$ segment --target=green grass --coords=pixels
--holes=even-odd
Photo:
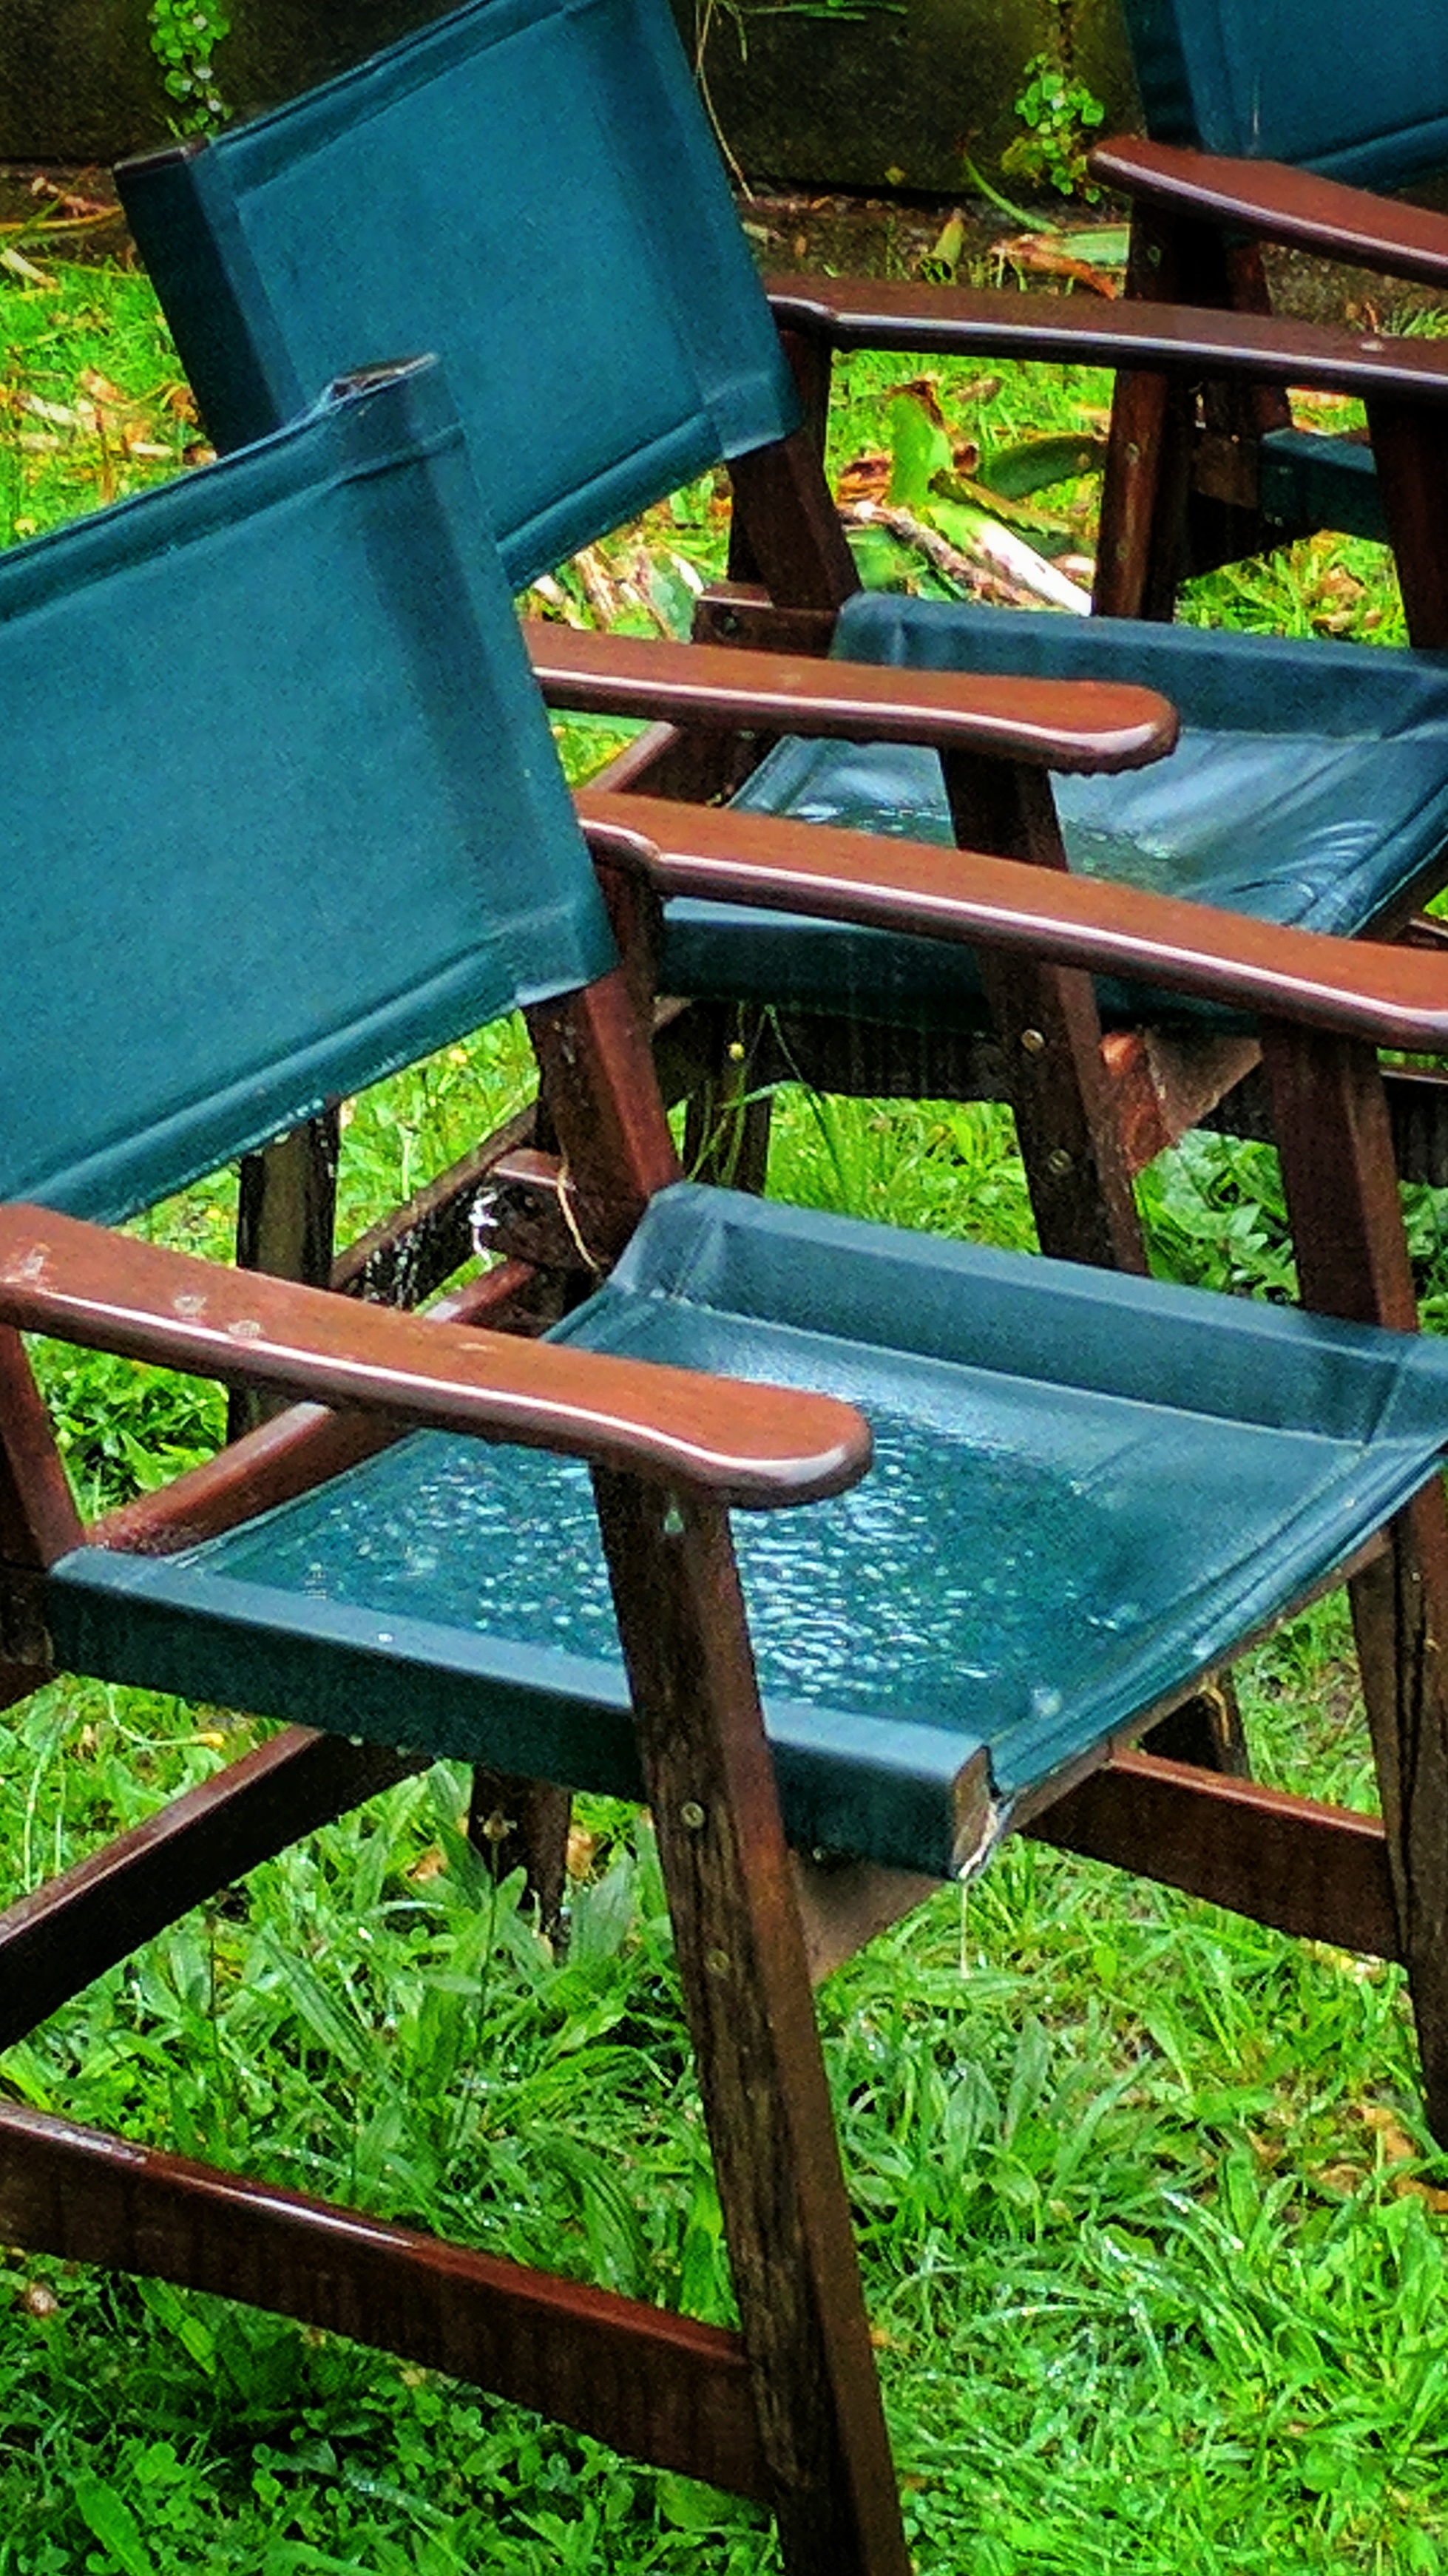
[[[141,274],[49,260],[34,250],[28,255],[41,283],[5,276],[0,284],[0,544],[9,544],[165,477],[202,450],[194,405],[148,283]]]
[[[1448,2285],[1442,2172],[1421,2128],[1411,2032],[1397,1972],[1271,1933],[1129,1879],[1014,1841],[966,1898],[948,1890],[823,1989],[820,2011],[913,2546],[922,2576],[1256,2576],[1448,2570]],[[614,1809],[585,1810],[563,1960],[485,1879],[461,1832],[466,1781],[443,1765],[264,1867],[101,1981],[3,2062],[11,2094],[720,2318],[730,2295],[650,1840]],[[777,2562],[756,2515],[397,2362],[235,2307],[13,2254],[0,2256],[0,2576],[176,2576],[368,2570],[368,2576],[555,2576],[555,2570],[754,2576]],[[129,448],[194,441],[149,297],[137,280],[55,268],[56,287],[0,286],[0,537],[49,523],[172,461],[123,453],[111,419],[51,421],[26,396],[74,411],[81,368],[120,389],[142,423]],[[0,1736],[0,1825],[14,1887],[30,1886],[254,1739],[246,1720],[67,1681],[9,1713]],[[824,1102],[791,1088],[777,1104],[774,1188],[891,1221],[1029,1244],[1033,1231],[1005,1116],[990,1108]],[[491,1124],[527,1084],[522,1040],[505,1029],[355,1103],[344,1136],[344,1229],[359,1228]],[[1216,1286],[1288,1295],[1292,1278],[1273,1157],[1199,1137],[1150,1175],[1144,1194],[1156,1267]],[[1329,1599],[1249,1659],[1240,1679],[1263,1775],[1365,1800],[1371,1786],[1341,1599]],[[160,1479],[218,1435],[213,1396],[164,1374],[47,1351],[41,1365],[88,1508]],[[1353,601],[1354,631],[1395,632],[1382,571],[1300,553],[1225,577],[1197,611],[1327,624]],[[722,500],[709,479],[600,559],[635,623],[683,623],[677,562],[717,560]],[[1104,381],[1040,369],[991,389],[942,380],[941,407],[983,449],[1091,423]],[[901,365],[843,370],[839,461],[885,442]],[[222,1181],[149,1220],[167,1238],[226,1255],[235,1193]],[[1418,1278],[1436,1318],[1445,1292],[1441,1196],[1419,1192],[1411,1208]],[[599,565],[559,576],[568,613],[591,616]],[[1050,496],[1088,533],[1089,491]],[[600,757],[600,737],[568,734],[576,767]]]

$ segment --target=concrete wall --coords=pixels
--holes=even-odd
[[[168,104],[149,44],[148,0],[0,0],[0,160],[105,162],[168,139]],[[436,0],[227,0],[233,29],[215,50],[214,67],[223,96],[241,113],[276,103],[361,58],[411,28],[442,13]]]
[[[908,0],[901,12],[876,7],[860,20],[825,21],[763,2],[746,10],[747,58],[728,10],[716,9],[706,52],[706,74],[719,125],[748,177],[844,188],[906,187],[949,197],[961,188],[963,150],[990,176],[1017,127],[1011,108],[1026,60],[1049,46],[1063,14],[1057,0]],[[0,0],[0,160],[104,162],[167,138],[167,104],[148,44],[147,0]],[[228,0],[234,26],[214,55],[222,95],[242,113],[275,103],[439,13],[435,0]],[[1139,113],[1116,0],[1069,0],[1075,70],[1107,107],[1109,126],[1130,125]],[[674,0],[687,41],[692,44],[695,0]]]
[[[909,0],[900,12],[875,7],[859,20],[832,23],[787,11],[751,10],[746,19],[747,55],[727,14],[716,13],[705,52],[705,75],[716,118],[733,154],[749,179],[788,179],[827,188],[909,188],[948,198],[962,189],[962,155],[997,182],[1001,155],[1022,129],[1013,109],[1027,60],[1052,48],[1064,13],[1050,0]],[[1106,131],[1139,126],[1141,113],[1117,0],[1071,0],[1072,69],[1106,108]],[[1024,193],[1017,181],[1005,183],[1011,197]]]

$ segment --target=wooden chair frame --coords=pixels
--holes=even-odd
[[[1091,154],[1092,174],[1132,201],[1128,297],[1177,301],[1184,307],[1268,316],[1271,308],[1261,249],[1272,244],[1369,269],[1385,278],[1448,290],[1448,217],[1282,164],[1238,159],[1153,141],[1114,137]],[[1289,525],[1263,515],[1260,482],[1263,437],[1292,426],[1286,386],[1265,371],[1255,382],[1209,374],[1189,390],[1159,374],[1133,370],[1118,386],[1109,441],[1102,545],[1096,582],[1096,606],[1107,613],[1169,620],[1183,579],[1309,532],[1316,520]],[[1372,444],[1411,640],[1438,647],[1445,641],[1443,577],[1399,461],[1387,462],[1396,432],[1370,410]],[[1293,381],[1337,389],[1307,370]],[[1434,471],[1426,458],[1416,470],[1429,482]],[[1361,344],[1370,353],[1382,343],[1371,333]]]
[[[618,792],[715,796],[780,729],[927,742],[945,757],[959,834],[969,845],[1062,869],[1065,859],[1042,773],[1051,766],[1112,768],[1157,755],[1169,740],[1160,711],[1101,699],[1096,722],[1069,691],[817,662],[854,573],[820,464],[833,352],[863,347],[1137,365],[1136,381],[1193,388],[1207,366],[1289,382],[1308,376],[1365,399],[1380,445],[1386,503],[1420,572],[1423,615],[1448,616],[1433,567],[1448,567],[1448,476],[1433,473],[1448,423],[1448,363],[1429,344],[1377,343],[1254,315],[1195,316],[1134,304],[1106,313],[1066,300],[1022,299],[913,285],[809,281],[775,287],[772,301],[805,391],[807,424],[790,440],[735,463],[736,561],[765,580],[736,581],[701,604],[700,643],[676,646],[540,626],[529,634],[536,672],[554,707],[633,714],[652,726],[610,774]],[[1041,1243],[1058,1256],[1145,1267],[1130,1179],[1190,1125],[1212,1117],[1271,1134],[1270,1098],[1250,1035],[1100,1034],[1075,981],[1033,961],[988,969],[989,1036],[939,1034],[925,1054],[914,1034],[786,1014],[773,1031],[752,1032],[744,1142],[726,1130],[726,1169],[762,1181],[770,1083],[800,1072],[822,1087],[885,1094],[1008,1097],[1015,1112]],[[553,1237],[557,1263],[573,1257],[558,1237],[561,1165],[551,1104],[489,1140],[335,1269],[336,1284],[392,1296],[429,1294],[469,1249],[471,1212],[483,1196],[497,1249],[527,1257]],[[274,1193],[270,1156],[249,1162],[242,1199],[254,1227],[243,1251],[285,1276],[320,1276],[318,1218],[335,1141],[326,1124],[286,1148]],[[715,1105],[729,1096],[728,1022],[718,1013],[664,1009],[658,1046],[666,1092],[693,1099],[687,1159],[699,1167]],[[482,1817],[502,1806],[521,1830],[490,1853],[504,1870],[525,1857],[534,1894],[550,1908],[560,1896],[564,1806],[513,1780],[481,1774],[474,1804]],[[1387,1077],[1395,1150],[1406,1177],[1448,1177],[1448,1091],[1421,1068]],[[1247,1757],[1230,1690],[1176,1716],[1157,1747],[1241,1773]]]
[[[997,360],[1041,358],[1121,369],[1123,405],[1160,402],[1158,432],[1142,431],[1130,491],[1114,486],[1102,535],[1102,563],[1128,557],[1173,470],[1165,422],[1216,375],[1238,384],[1312,381],[1366,402],[1419,643],[1448,645],[1448,362],[1430,343],[1362,340],[1273,316],[1129,303],[1107,310],[1076,301],[886,282],[774,281],[770,298],[805,394],[807,425],[789,441],[734,463],[734,572],[700,603],[694,645],[530,627],[527,637],[541,687],[555,710],[639,717],[650,727],[607,774],[611,788],[705,801],[728,789],[780,730],[933,743],[951,762],[959,832],[968,845],[1060,867],[1065,858],[1039,779],[1045,769],[1125,766],[1118,748],[1088,743],[1082,703],[1032,710],[1032,687],[838,664],[814,667],[857,580],[821,469],[833,355],[864,348]],[[790,1013],[751,1035],[750,1084],[757,1093],[800,1072],[820,1088],[887,1096],[1008,1097],[1015,1109],[1043,1247],[1068,1257],[1097,1258],[1103,1185],[1117,1235],[1116,1257],[1138,1267],[1116,1177],[1101,1179],[1119,1151],[1135,1173],[1193,1124],[1216,1119],[1261,1134],[1265,1102],[1249,1037],[1112,1033],[1087,1094],[1100,1104],[1098,1170],[1073,1205],[1058,1176],[1074,1106],[1020,1042],[1041,1014],[1033,995],[1015,1009],[997,994],[992,1034],[917,1034]],[[336,1284],[427,1294],[467,1249],[466,1212],[499,1155],[550,1138],[519,1128],[442,1179],[339,1267]],[[730,1090],[718,1013],[662,1014],[659,1069],[669,1097],[691,1097],[690,1165],[700,1163],[714,1111]],[[1388,1073],[1394,1140],[1405,1177],[1448,1180],[1448,1105],[1436,1075]],[[319,1277],[318,1186],[303,1179],[309,1158],[297,1148],[279,1174],[266,1265],[290,1276]],[[767,1096],[731,1148],[740,1177],[760,1181],[767,1139]],[[1381,933],[1434,937],[1406,908]],[[248,1206],[261,1207],[260,1172],[248,1184]],[[1000,721],[1006,705],[1025,711],[1015,728]],[[327,1139],[309,1167],[328,1167]]]
[[[21,1697],[49,1668],[46,1568],[80,1542],[162,1551],[234,1524],[420,1422],[576,1455],[591,1466],[731,2250],[742,2325],[736,2336],[8,2105],[0,2106],[0,2227],[27,2247],[232,2294],[474,2379],[631,2452],[765,2502],[775,2514],[789,2576],[905,2576],[906,2559],[808,1984],[920,1891],[862,1868],[821,1893],[786,1854],[729,1535],[728,1507],[781,1508],[843,1489],[868,1463],[868,1433],[849,1407],[533,1342],[537,1276],[514,1261],[426,1320],[208,1265],[44,1211],[11,1206],[0,1214],[0,1632],[6,1697]],[[620,921],[683,889],[896,926],[1073,972],[1124,973],[1260,1014],[1306,1301],[1328,1312],[1410,1330],[1415,1318],[1376,1050],[1448,1044],[1448,978],[1436,955],[1323,940],[984,855],[878,841],[629,795],[587,799],[588,833]],[[1448,2139],[1448,1712],[1438,1639],[1448,1632],[1448,1520],[1435,1478],[1357,1563],[1351,1588],[1383,1798],[1383,1823],[1111,1746],[1085,1780],[1047,1783],[1027,1829],[1191,1887],[1287,1927],[1403,1960],[1412,1984],[1432,2124]],[[211,1889],[406,1768],[396,1759],[294,1729],[0,1917],[4,2037],[12,2038]],[[33,1329],[290,1397],[293,1408],[170,1488],[82,1533],[19,1336]],[[652,1073],[635,960],[578,994],[534,1009],[531,1030],[582,1211],[620,1240],[678,1167]]]

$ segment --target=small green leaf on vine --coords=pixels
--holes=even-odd
[[[165,91],[181,110],[167,121],[177,136],[215,132],[233,113],[219,90],[213,64],[214,50],[230,31],[231,21],[217,0],[151,0],[148,16],[151,50],[162,71]]]

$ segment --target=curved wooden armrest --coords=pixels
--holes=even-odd
[[[1115,190],[1206,220],[1300,247],[1329,258],[1448,288],[1448,217],[1276,162],[1233,159],[1129,137],[1114,137],[1095,147],[1089,157],[1093,175]]]
[[[705,1490],[721,1501],[747,1508],[769,1508],[822,1498],[856,1483],[871,1462],[870,1432],[860,1414],[833,1398],[730,1381],[571,1347],[454,1326],[249,1272],[230,1270],[33,1206],[0,1208],[0,1321],[90,1347],[386,1417],[582,1458],[592,1463]]]
[[[527,621],[523,629],[535,673],[550,706],[581,712],[627,715],[723,730],[747,726],[811,736],[912,743],[992,755],[1053,769],[1112,772],[1141,766],[1171,751],[1179,731],[1175,711],[1158,693],[1128,685],[903,670],[786,654],[574,630],[561,624]]]
[[[1310,385],[1364,399],[1448,403],[1448,352],[1442,343],[1376,335],[1358,337],[1273,314],[1261,315],[1126,299],[1119,301],[932,286],[916,281],[776,279],[767,282],[776,324],[843,350],[874,348],[1158,369],[1169,373],[1242,375],[1287,386]]]
[[[1441,1052],[1448,1046],[1448,965],[1434,952],[1291,929],[1124,885],[987,855],[745,812],[597,791],[575,800],[590,843],[600,855],[645,874],[660,894],[734,902],[978,946],[1023,949],[1049,962],[1113,974],[1252,1012],[1408,1051]]]

